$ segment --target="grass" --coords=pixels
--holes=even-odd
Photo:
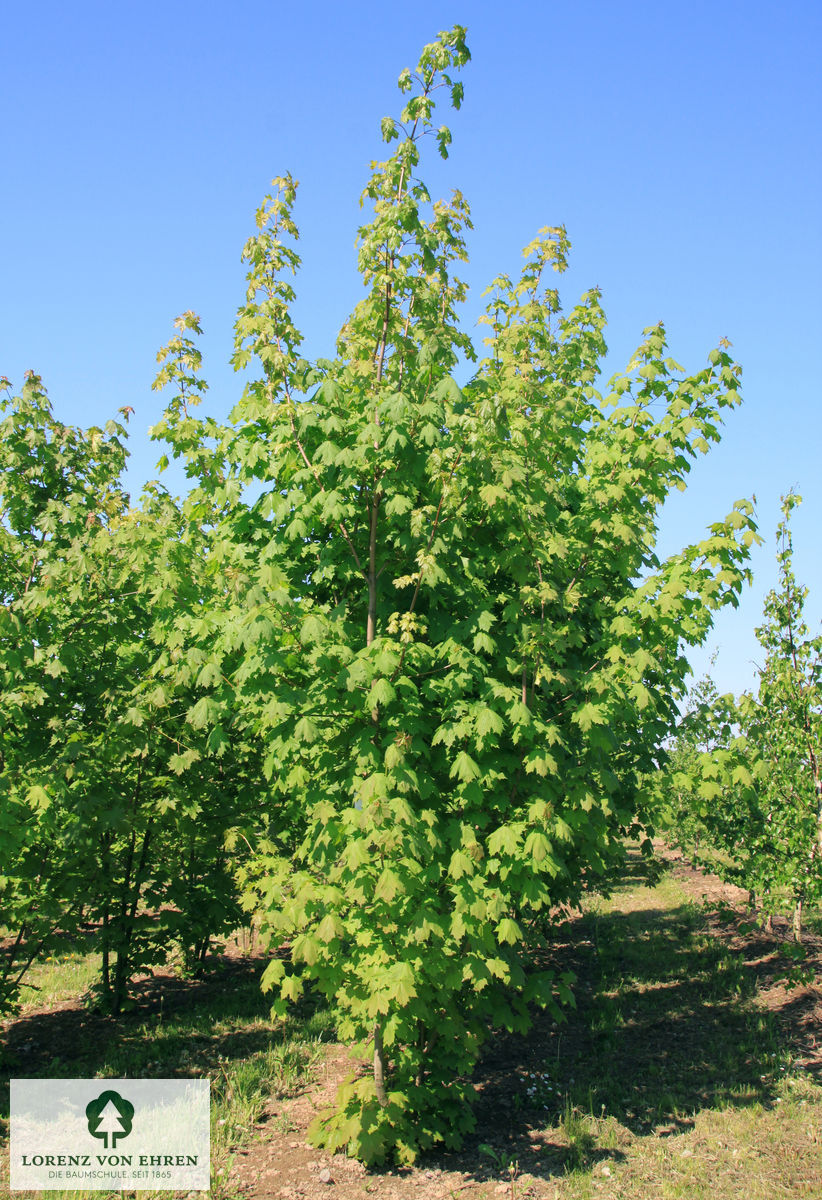
[[[235,1152],[250,1141],[263,1114],[308,1084],[326,1043],[334,1038],[333,1023],[329,1011],[306,1006],[285,1024],[273,1024],[268,1017],[269,1004],[259,988],[260,962],[251,961],[198,983],[184,983],[170,996],[143,998],[143,1011],[128,1013],[116,1021],[64,1009],[45,1014],[34,1012],[29,1001],[14,1029],[25,1032],[0,1050],[4,1077],[53,1077],[144,1078],[209,1077],[211,1084],[212,1199],[227,1200],[236,1194],[228,1179]],[[34,979],[41,989],[34,993],[40,1006],[74,998],[94,980],[94,957],[77,952],[40,965]],[[47,1193],[55,1200],[101,1200],[120,1193],[54,1190]],[[8,1093],[6,1088],[0,1103],[0,1143],[7,1139]],[[173,1193],[145,1192],[145,1196],[158,1200]],[[6,1194],[7,1180],[0,1173],[0,1195]],[[23,1200],[41,1193],[19,1192]]]
[[[26,976],[26,983],[21,987],[19,1015],[25,1015],[38,1008],[74,1000],[88,991],[99,976],[100,954],[86,954],[81,950],[47,956],[42,962],[33,964]]]
[[[757,975],[740,951],[711,929],[707,910],[690,899],[678,881],[670,875],[648,877],[637,857],[607,899],[593,896],[555,944],[554,961],[577,972],[577,1008],[560,1027],[547,1024],[529,1037],[529,1068],[519,1072],[508,1132],[510,1149],[521,1169],[518,1186],[556,1200],[701,1200],[771,1200],[779,1195],[822,1197],[822,1091],[812,1074],[798,1068],[777,1016],[761,1002]],[[532,1153],[521,1152],[525,1138]]]

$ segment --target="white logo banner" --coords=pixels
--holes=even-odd
[[[199,1079],[149,1080],[127,1079],[12,1079],[10,1099],[10,1185],[12,1190],[208,1190],[210,1185],[210,1081]]]

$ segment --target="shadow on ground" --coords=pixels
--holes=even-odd
[[[213,1068],[219,1060],[244,1060],[283,1040],[284,1032],[274,1032],[269,1020],[270,1001],[260,990],[260,976],[268,959],[247,957],[214,962],[205,977],[194,981],[163,974],[134,983],[131,1008],[114,1018],[72,1003],[44,1012],[34,1012],[9,1022],[0,1042],[0,1118],[8,1115],[8,1079],[13,1078],[128,1076],[159,1078],[196,1075]],[[300,1018],[310,1017],[311,1005],[301,1005]]]
[[[568,920],[554,930],[549,964],[557,971],[574,971],[577,1006],[561,1025],[539,1016],[527,1038],[498,1036],[487,1047],[478,1071],[477,1131],[459,1157],[461,1169],[471,1172],[482,1146],[497,1179],[514,1160],[520,1171],[548,1177],[568,1168],[624,1157],[615,1138],[611,1148],[595,1134],[620,1126],[628,1138],[652,1133],[664,1137],[689,1129],[700,1110],[758,1104],[770,1108],[788,1059],[784,1046],[799,1032],[793,1027],[808,1003],[788,1001],[779,1019],[753,1002],[759,980],[746,948],[733,949],[711,931],[709,914],[700,906],[686,902],[672,908],[657,907],[653,892],[635,894],[638,883],[655,884],[660,876],[636,856],[613,882],[613,897],[632,891],[632,902],[625,911],[591,911]],[[772,970],[769,958],[762,963],[766,979]]]

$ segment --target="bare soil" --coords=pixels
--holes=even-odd
[[[237,1154],[230,1178],[248,1200],[320,1200],[359,1200],[369,1194],[376,1200],[429,1200],[507,1196],[514,1200],[559,1196],[559,1187],[568,1165],[568,1146],[556,1129],[544,1129],[516,1103],[531,1072],[539,1072],[561,1036],[567,1053],[576,1036],[572,1028],[564,1032],[551,1023],[538,1020],[527,1038],[500,1037],[491,1042],[477,1072],[477,1129],[460,1153],[431,1154],[413,1168],[369,1170],[343,1155],[325,1156],[305,1141],[306,1130],[317,1113],[332,1103],[338,1085],[353,1071],[365,1069],[352,1061],[341,1045],[330,1048],[314,1084],[299,1095],[270,1109],[253,1142]],[[747,893],[692,867],[678,851],[659,846],[658,852],[689,900],[707,903],[706,920],[710,933],[738,952],[756,976],[759,1002],[776,1014],[786,1045],[791,1048],[796,1066],[822,1076],[822,989],[815,986],[789,989],[775,980],[781,966],[777,946],[791,937],[789,922],[774,918],[772,933],[750,928]],[[694,1120],[677,1118],[650,1131],[632,1123],[611,1125],[610,1150],[591,1153],[599,1177],[607,1181],[613,1164],[626,1160],[626,1150],[639,1135],[669,1138],[693,1128]],[[672,1030],[668,1024],[642,1032],[648,1059],[664,1061],[673,1039],[693,1040],[690,1029]],[[570,967],[578,975],[577,990],[585,987],[586,968],[570,930],[562,950],[564,968]],[[822,939],[806,934],[806,946],[818,980],[822,980]],[[496,1162],[478,1148],[491,1145],[497,1155]],[[822,1198],[822,1148],[818,1165],[819,1193]],[[608,1184],[598,1181],[592,1185],[597,1192]],[[504,1167],[515,1163],[515,1178]]]

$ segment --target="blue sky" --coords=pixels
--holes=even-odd
[[[152,476],[159,449],[145,434],[162,410],[162,397],[150,390],[156,356],[179,312],[193,308],[203,320],[207,409],[224,418],[243,383],[228,366],[234,313],[242,295],[241,250],[271,176],[291,171],[301,182],[296,213],[303,257],[296,314],[309,356],[332,352],[336,332],[360,294],[353,244],[370,160],[383,154],[378,119],[400,109],[395,77],[441,29],[464,23],[473,57],[465,72],[463,110],[443,117],[454,133],[451,157],[422,171],[434,192],[461,187],[474,211],[466,327],[475,325],[482,289],[499,271],[517,272],[521,249],[542,225],[566,223],[574,250],[562,293],[569,304],[590,284],[603,288],[612,369],[625,365],[645,326],[664,319],[674,358],[696,370],[720,337],[728,336],[743,367],[743,408],[729,415],[722,444],[694,468],[688,492],[665,507],[660,546],[667,552],[695,539],[739,497],[755,495],[764,545],[755,555],[756,584],[737,611],[721,617],[707,650],[692,659],[698,673],[718,646],[715,677],[722,691],[751,685],[763,594],[775,582],[774,537],[781,493],[796,486],[806,499],[794,520],[797,574],[812,589],[807,610],[815,628],[822,612],[819,523],[822,503],[819,385],[822,176],[822,5],[796,0],[779,10],[761,1],[672,4],[586,0],[563,4],[419,1],[405,8],[358,0],[297,6],[147,1],[138,5],[44,0],[36,6],[5,5],[0,93],[0,270],[0,369],[18,387],[28,367],[43,375],[58,417],[77,424],[101,423],[123,405],[132,405],[130,483],[135,492]]]

